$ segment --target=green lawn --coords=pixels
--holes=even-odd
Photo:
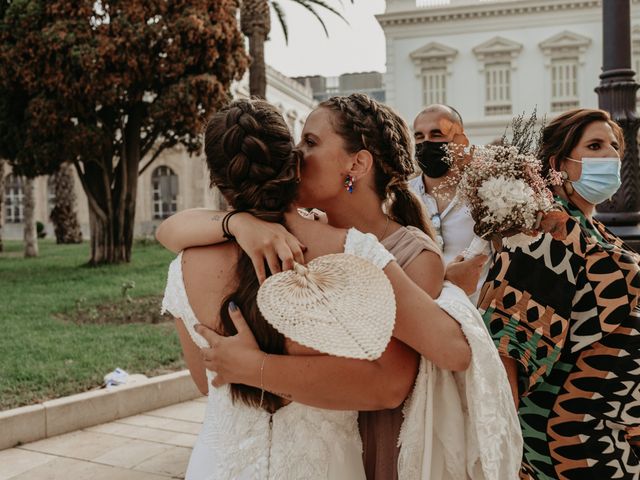
[[[160,323],[132,323],[122,324],[100,323],[97,312],[107,306],[125,311],[137,302],[128,302],[122,295],[122,283],[136,282],[129,293],[134,300],[138,297],[160,296],[163,292],[168,265],[173,255],[155,243],[134,245],[131,264],[94,268],[84,266],[89,257],[89,244],[73,245],[57,245],[51,240],[40,241],[40,257],[33,259],[23,259],[21,242],[5,242],[5,252],[0,253],[0,410],[85,391],[99,386],[105,374],[118,367],[133,373],[143,373],[149,376],[183,368],[179,343],[171,319]],[[79,312],[93,313],[86,322],[78,322]],[[152,308],[160,309],[160,304],[153,299]]]

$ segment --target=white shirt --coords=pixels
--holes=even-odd
[[[426,191],[422,174],[409,181],[410,188],[423,202],[437,234],[437,240],[443,251],[445,265],[449,264],[456,256],[462,255],[464,250],[469,246],[476,236],[473,229],[474,222],[469,210],[456,196],[452,200],[440,214],[438,211],[436,199]],[[476,305],[480,291],[489,270],[491,262],[487,262],[484,267],[476,291],[468,298]],[[486,242],[485,254],[490,254],[490,243]]]

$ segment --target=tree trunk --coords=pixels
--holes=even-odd
[[[125,262],[130,262],[135,222],[135,215],[138,173],[140,158],[140,139],[142,112],[141,105],[130,110],[124,133],[124,142],[118,163],[113,170],[113,156],[109,154],[101,161],[83,163],[84,171],[76,164],[77,170],[88,198],[91,236],[91,257],[89,264],[95,266],[103,264],[115,264]]]
[[[266,99],[266,87],[267,83],[266,76],[266,65],[264,55],[264,44],[267,36],[260,30],[258,30],[249,36],[249,51],[252,60],[249,69],[250,95],[264,99]]]
[[[23,199],[24,203],[24,244],[25,248],[24,255],[26,257],[38,257],[38,244],[35,215],[35,183],[33,178],[26,177],[24,183],[24,195]]]
[[[3,239],[4,213],[5,182],[5,165],[6,161],[0,158],[0,252],[4,252]]]
[[[78,220],[76,209],[76,201],[75,188],[72,167],[70,164],[66,163],[61,165],[60,169],[54,174],[52,179],[54,188],[55,200],[55,205],[51,212],[50,217],[53,224],[56,238],[56,243],[61,244],[76,244],[82,242],[82,234]]]
[[[266,99],[266,67],[264,55],[264,44],[269,34],[271,28],[270,15],[270,2],[267,0],[243,0],[241,4],[240,13],[240,19],[241,29],[243,33],[249,40],[249,53],[251,57],[251,63],[249,69],[249,83],[250,95]]]

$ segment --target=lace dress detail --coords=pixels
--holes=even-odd
[[[358,256],[368,260],[379,268],[384,269],[388,263],[395,260],[394,256],[388,251],[384,247],[372,233],[362,233],[354,228],[348,229],[344,247],[344,253]]]
[[[414,390],[405,405],[405,419],[400,436],[399,479],[404,480],[420,479],[441,480],[511,480],[517,478],[522,456],[522,435],[506,373],[479,314],[464,292],[447,281],[437,303],[459,322],[472,350],[471,364],[465,372],[455,373],[437,368],[433,363],[422,358]]]
[[[185,480],[365,480],[362,459],[362,447],[357,424],[357,412],[325,410],[294,403],[284,406],[272,415],[239,402],[233,403],[228,386],[217,389],[210,386],[203,425],[193,450]],[[162,309],[181,319],[195,344],[201,347],[208,347],[206,340],[195,331],[195,326],[199,323],[189,303],[183,281],[182,266],[182,253],[170,264]],[[374,237],[352,229],[347,233],[345,252],[365,258],[381,268],[394,259]],[[215,374],[207,371],[209,386]]]

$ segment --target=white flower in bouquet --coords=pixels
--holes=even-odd
[[[480,186],[477,191],[479,197],[490,212],[493,219],[499,223],[507,219],[513,212],[514,208],[523,208],[534,199],[535,195],[533,189],[526,184],[523,179],[510,178],[500,175],[500,176],[487,179]]]

